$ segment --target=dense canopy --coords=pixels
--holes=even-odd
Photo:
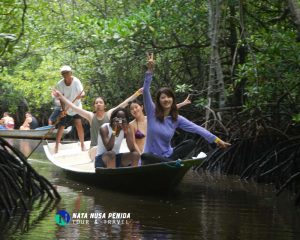
[[[50,90],[60,78],[59,69],[61,65],[67,64],[72,66],[75,75],[82,80],[87,96],[85,100],[85,108],[89,109],[94,96],[102,95],[113,105],[131,94],[142,85],[146,51],[154,52],[157,60],[155,75],[155,87],[166,85],[176,89],[179,102],[188,94],[192,92],[193,112],[196,117],[204,112],[203,107],[214,109],[236,106],[250,108],[268,108],[273,104],[283,104],[285,113],[289,122],[300,122],[299,103],[300,84],[298,78],[299,68],[300,10],[297,0],[256,1],[222,0],[195,1],[185,0],[122,0],[118,1],[78,0],[6,0],[0,2],[0,92],[1,112],[8,111],[15,113],[25,106],[42,120],[47,118],[51,111],[51,99]],[[206,120],[213,117],[207,113]]]

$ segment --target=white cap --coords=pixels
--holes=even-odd
[[[60,70],[60,72],[71,72],[72,70],[70,66],[64,65],[66,66],[62,66]]]

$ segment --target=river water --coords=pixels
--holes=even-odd
[[[293,206],[292,197],[288,195],[277,197],[272,186],[242,181],[236,176],[225,176],[215,173],[189,171],[176,191],[168,195],[161,196],[137,195],[114,192],[93,187],[68,179],[62,171],[53,165],[46,159],[41,145],[29,159],[30,164],[42,175],[51,181],[56,187],[62,197],[61,201],[57,204],[44,200],[39,200],[34,203],[33,208],[27,215],[18,214],[7,221],[1,221],[0,229],[3,233],[0,239],[83,239],[177,239],[230,240],[239,239],[244,240],[251,239],[255,240],[266,239],[275,240],[300,239],[300,211]],[[13,140],[14,145],[21,149],[27,155],[39,141],[19,141]],[[71,218],[70,222],[62,227],[57,224],[56,213],[60,210],[65,210],[70,214]],[[89,217],[91,213],[97,213],[104,218],[93,219]],[[107,221],[109,214],[115,216],[119,214],[118,220]]]

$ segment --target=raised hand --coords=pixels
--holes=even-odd
[[[143,88],[141,88],[137,90],[137,91],[133,94],[137,97],[142,94],[143,94]]]
[[[61,92],[54,88],[52,90],[52,94],[53,96],[58,98],[62,95]]]
[[[188,98],[190,98],[190,94],[189,94],[186,99],[182,102],[177,104],[176,105],[178,109],[186,105],[191,104],[191,100]]]
[[[120,127],[118,125],[118,119],[116,116],[113,120],[112,124],[112,128],[114,132],[115,135],[118,136],[120,131]]]
[[[189,93],[187,97],[183,102],[183,104],[186,105],[191,104],[190,95]]]
[[[147,62],[148,72],[153,72],[154,66],[154,57],[153,53],[147,53]]]
[[[124,136],[126,136],[128,132],[129,126],[129,125],[126,120],[125,118],[122,123],[122,129],[124,133]]]

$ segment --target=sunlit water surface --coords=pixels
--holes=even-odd
[[[34,203],[33,208],[26,216],[18,214],[7,221],[1,221],[2,234],[1,239],[115,239],[200,239],[208,240],[230,239],[253,239],[257,240],[262,239],[278,240],[293,239],[300,239],[300,226],[299,209],[294,208],[291,196],[276,197],[272,186],[258,184],[251,182],[244,182],[235,177],[191,171],[185,176],[182,182],[174,193],[163,196],[137,195],[114,192],[93,187],[66,178],[64,172],[50,163],[45,156],[41,145],[29,159],[30,164],[41,174],[51,181],[57,188],[62,198],[58,204],[44,200],[39,200]],[[129,213],[130,217],[121,222],[108,223],[99,218],[97,222],[93,220],[82,218],[77,222],[73,219],[64,226],[57,225],[55,219],[56,211],[65,209],[72,217],[72,213],[101,213],[107,216],[111,213]],[[13,140],[14,145],[21,149],[26,155],[39,141],[19,141]]]

